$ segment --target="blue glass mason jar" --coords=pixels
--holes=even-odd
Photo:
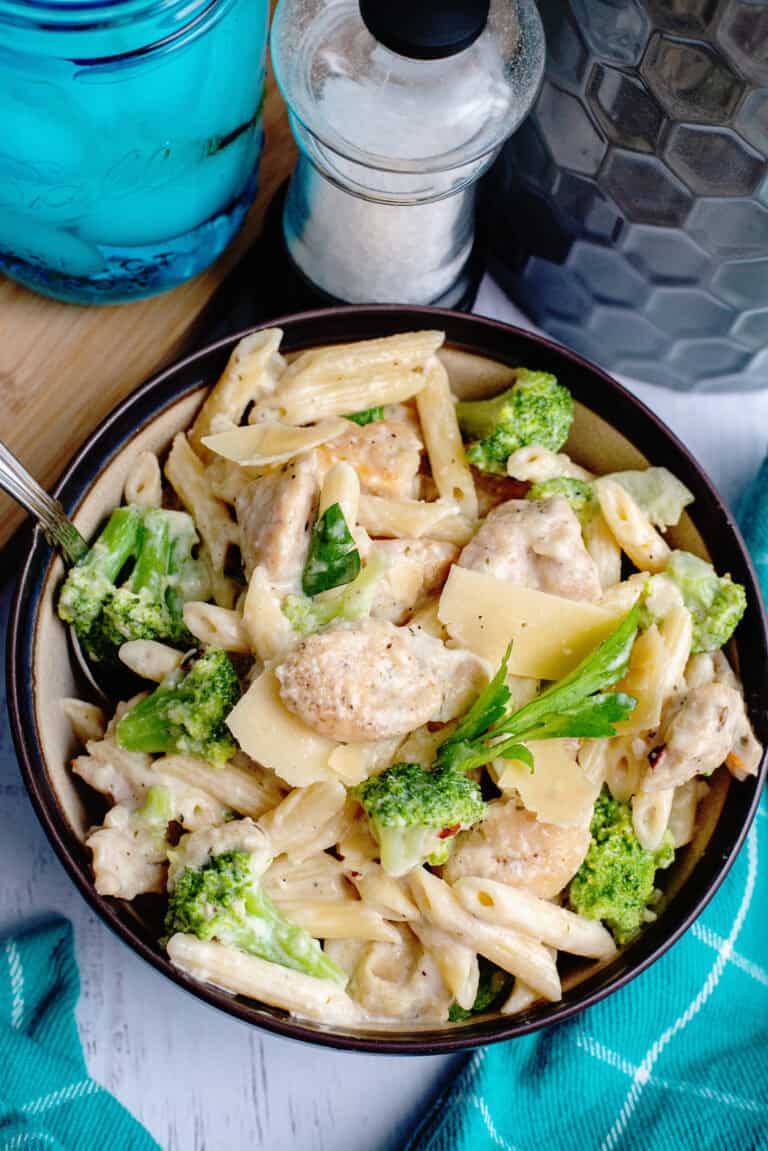
[[[0,271],[46,295],[81,303],[114,303],[161,292],[200,272],[222,252],[243,221],[255,193],[262,138],[261,122],[269,0],[0,0]]]
[[[614,371],[674,388],[707,391],[768,387],[768,4],[746,0],[538,0],[547,40],[546,76],[536,106],[522,129],[508,142],[494,172],[489,230],[493,273],[532,318],[556,338]]]

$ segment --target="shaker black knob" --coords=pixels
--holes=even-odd
[[[387,48],[401,55],[419,59],[435,59],[456,54],[471,45],[483,31],[488,20],[490,0],[359,0],[361,16],[372,35]]]

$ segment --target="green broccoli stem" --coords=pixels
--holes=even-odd
[[[465,439],[480,440],[492,434],[500,420],[509,401],[510,389],[488,400],[466,401],[457,402],[455,410],[458,421]]]
[[[279,964],[321,979],[327,979],[345,986],[347,981],[346,976],[324,953],[320,944],[305,930],[284,917],[260,885],[256,882],[248,892],[245,899],[246,912],[257,922],[253,923],[246,919],[242,924],[232,924],[229,941],[236,947],[274,963]]]
[[[175,750],[177,736],[169,722],[168,711],[182,676],[180,672],[176,671],[170,675],[147,697],[142,700],[122,716],[118,723],[117,733],[119,746],[134,751],[150,754],[170,754]]]
[[[161,512],[149,511],[144,516],[144,533],[140,550],[134,569],[128,582],[128,587],[134,594],[146,589],[154,599],[163,599],[173,549],[167,516]]]

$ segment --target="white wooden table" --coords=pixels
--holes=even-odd
[[[20,781],[4,708],[0,712],[0,931],[57,911],[74,922],[83,988],[78,1017],[90,1072],[143,1121],[166,1151],[396,1151],[432,1096],[456,1064],[456,1057],[402,1058],[344,1054],[309,1047],[263,1034],[210,1009],[164,980],[124,946],[97,920],[70,882],[40,829]],[[636,385],[635,390],[664,418],[699,457],[730,502],[756,469],[768,445],[768,393],[697,397]],[[491,284],[484,284],[476,310],[519,322],[519,316]],[[4,631],[9,596],[7,587],[0,597],[0,631]]]

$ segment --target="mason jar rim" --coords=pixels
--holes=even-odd
[[[106,29],[139,19],[145,19],[154,15],[171,16],[175,10],[186,17],[172,36],[187,29],[211,9],[217,7],[223,0],[0,0],[0,23],[49,31],[66,32],[83,32]]]

